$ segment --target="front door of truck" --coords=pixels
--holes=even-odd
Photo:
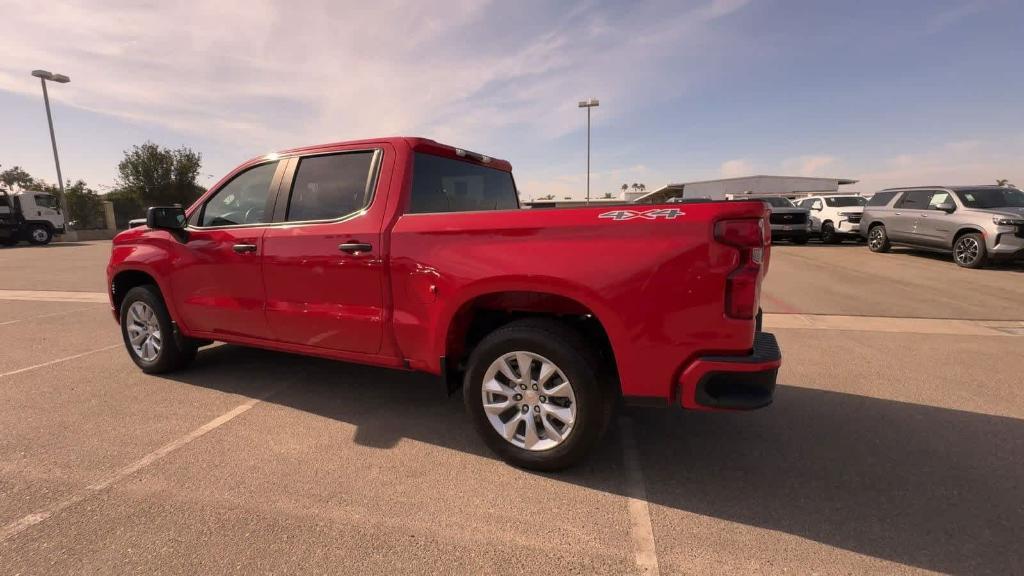
[[[951,213],[938,209],[939,206],[955,205],[952,195],[948,192],[943,190],[935,190],[930,198],[927,210],[923,211],[918,223],[916,231],[920,243],[936,247],[950,247],[956,231],[955,212]]]
[[[284,168],[278,161],[271,161],[244,169],[210,196],[197,211],[190,214],[188,232],[174,274],[170,275],[174,301],[181,320],[188,330],[264,339],[270,337],[264,312],[265,300],[262,272],[263,242],[272,213],[275,192]]]
[[[393,156],[386,147],[357,148],[292,159],[275,208],[277,225],[269,229],[264,238],[264,283],[266,290],[266,317],[274,340],[336,351],[373,354],[380,352],[385,320],[385,266],[382,228]]]

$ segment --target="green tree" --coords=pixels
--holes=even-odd
[[[147,142],[126,151],[124,159],[118,165],[118,189],[127,197],[133,198],[142,206],[166,205],[179,204],[187,207],[205,191],[196,181],[201,169],[201,154],[186,147],[171,150],[151,142]]]
[[[625,183],[623,183],[620,188],[624,195],[628,190],[629,188],[629,185]]]
[[[36,182],[33,177],[19,166],[14,166],[0,173],[0,181],[9,191],[17,191],[21,189],[31,189]]]
[[[65,185],[66,204],[69,215],[68,217],[75,229],[102,229],[106,227],[106,223],[103,206],[103,199],[93,190],[89,188],[84,181],[78,180],[73,184],[69,182]]]
[[[613,194],[609,192],[607,192],[603,194],[603,198],[605,199],[609,199],[613,198]]]

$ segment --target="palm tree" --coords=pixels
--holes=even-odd
[[[644,192],[646,190],[646,186],[642,183],[640,183],[639,186],[639,190],[640,192]]]
[[[639,184],[635,182],[633,183],[632,183],[631,187],[634,191],[638,191],[639,189]]]
[[[997,185],[1001,187],[1012,187],[1012,183],[1010,185],[1007,179],[997,179]]]
[[[605,199],[609,199],[613,198],[613,194],[609,192],[607,192],[603,194],[603,198]]]
[[[628,190],[629,188],[629,185],[625,183],[624,182],[621,186],[621,189],[624,195]]]

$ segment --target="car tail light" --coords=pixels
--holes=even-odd
[[[759,282],[767,235],[762,218],[718,221],[715,226],[715,240],[721,243],[738,249],[740,257],[737,268],[730,273],[726,280],[725,311],[729,317],[740,319],[752,319],[756,315],[759,298]]]

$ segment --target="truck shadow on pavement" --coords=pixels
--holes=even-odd
[[[790,534],[839,548],[924,569],[957,574],[1024,574],[1024,547],[1019,545],[1024,528],[1024,420],[783,385],[772,408],[745,414],[706,414],[664,409],[625,409],[624,415],[632,419],[649,503]],[[406,438],[491,459],[462,409],[461,394],[446,398],[433,377],[228,346],[203,350],[194,366],[171,377],[187,384],[259,398],[279,386],[265,401],[357,426],[356,443],[386,450]],[[620,435],[614,423],[608,440],[585,465],[545,477],[625,496]]]

